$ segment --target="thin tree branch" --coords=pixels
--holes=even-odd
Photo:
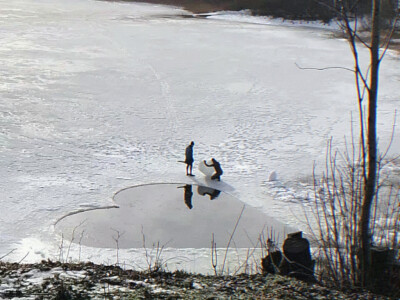
[[[387,155],[392,145],[394,138],[396,121],[397,115],[396,117],[397,113],[397,110],[395,110],[393,123],[392,128],[392,132],[389,144],[386,149],[384,153],[381,157],[381,159],[385,159],[385,158]]]
[[[354,59],[355,65],[355,71],[357,78],[360,77],[362,81],[364,86],[369,90],[369,88],[366,77],[364,77],[359,64],[359,60],[356,42],[356,37],[357,35],[355,29],[352,28],[349,20],[347,16],[344,20],[345,28],[345,29],[347,33],[350,38],[350,44]],[[357,88],[359,88],[359,84],[357,84]],[[357,22],[356,22],[355,27],[356,29],[357,23]]]
[[[222,267],[221,275],[223,274],[226,260],[228,251],[234,235],[235,233],[242,216],[245,209],[245,205],[243,205],[243,207],[238,218],[236,222],[232,234],[231,232],[230,238],[227,245],[225,254]]]
[[[354,70],[349,68],[343,67],[325,67],[321,68],[311,67],[302,67],[295,63],[295,64],[299,69],[304,70],[316,70],[321,71],[333,69],[340,69],[352,72],[352,73],[356,72]]]
[[[397,23],[399,21],[399,17],[396,17],[392,26],[391,30],[387,36],[384,43],[383,42],[384,47],[383,47],[384,49],[380,57],[379,56],[379,61],[381,61],[386,53],[388,49],[394,33],[396,29]]]
[[[1,260],[7,256],[9,255],[17,249],[13,249],[6,254],[0,257],[0,261]]]

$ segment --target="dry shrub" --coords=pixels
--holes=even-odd
[[[317,272],[321,281],[328,282],[340,288],[355,287],[359,286],[362,279],[360,264],[361,246],[361,230],[360,226],[361,206],[365,185],[363,163],[360,148],[356,148],[353,141],[343,154],[332,150],[332,141],[329,141],[327,149],[325,170],[320,179],[314,174],[314,210],[312,214],[306,214],[310,230],[312,231],[318,250],[318,257]],[[378,168],[377,191],[374,199],[370,223],[372,242],[372,272],[381,273],[374,276],[378,281],[373,285],[376,292],[393,295],[397,289],[397,283],[390,283],[390,278],[397,277],[392,272],[398,272],[394,266],[398,263],[398,253],[399,249],[398,240],[398,233],[400,229],[400,185],[398,180],[393,180],[394,176],[392,167],[396,164],[396,160],[386,160],[384,155],[378,159]],[[374,259],[383,253],[383,260]]]

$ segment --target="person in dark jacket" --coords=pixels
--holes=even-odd
[[[189,176],[194,176],[192,173],[192,168],[194,160],[193,155],[193,149],[194,143],[193,141],[186,147],[185,156],[185,162],[187,166],[186,167],[186,175]]]
[[[220,165],[220,163],[213,158],[211,159],[212,163],[213,164],[208,165],[206,161],[204,159],[204,164],[209,167],[214,167],[215,171],[215,175],[214,173],[211,177],[212,180],[216,180],[220,181],[220,177],[223,173],[223,171]]]

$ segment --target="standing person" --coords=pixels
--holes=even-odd
[[[213,164],[208,165],[206,161],[204,159],[204,164],[209,167],[214,167],[215,171],[215,175],[214,173],[211,177],[212,181],[213,180],[217,179],[216,180],[220,181],[220,177],[223,173],[223,171],[220,165],[220,163],[213,158],[211,159],[212,163]]]
[[[194,161],[193,154],[193,149],[194,143],[193,141],[186,147],[185,156],[185,162],[187,166],[186,167],[186,175],[189,176],[196,176],[192,174],[192,166]]]

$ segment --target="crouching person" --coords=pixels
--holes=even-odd
[[[223,173],[223,171],[221,167],[219,162],[213,158],[211,159],[212,163],[211,164],[207,164],[207,163],[204,159],[204,164],[209,167],[214,167],[215,173],[211,177],[212,180],[216,180],[220,181],[220,177]]]

